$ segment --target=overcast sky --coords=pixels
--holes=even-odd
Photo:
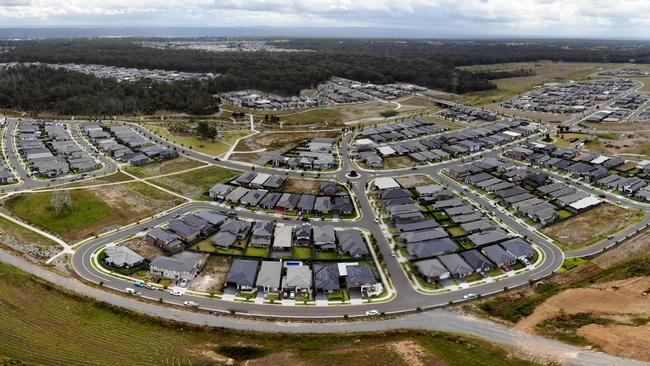
[[[429,36],[521,36],[607,38],[650,38],[650,0],[391,0],[0,0],[0,27],[66,26],[115,27],[125,26],[134,27],[229,27],[252,26],[304,27],[371,27],[416,30]]]

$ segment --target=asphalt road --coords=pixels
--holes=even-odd
[[[528,286],[530,280],[538,280],[550,275],[562,265],[564,258],[562,251],[546,239],[508,215],[491,207],[490,202],[472,192],[465,192],[459,183],[441,174],[441,170],[459,161],[454,161],[397,171],[365,171],[355,166],[349,155],[352,133],[344,135],[341,145],[341,168],[334,172],[326,173],[287,171],[257,166],[254,171],[293,176],[317,177],[351,182],[351,192],[357,198],[362,217],[358,220],[331,222],[312,221],[313,225],[333,225],[339,227],[358,227],[369,231],[377,241],[378,246],[386,264],[386,269],[397,294],[392,300],[373,304],[333,306],[288,306],[229,301],[192,296],[187,294],[181,297],[172,296],[166,291],[143,289],[143,298],[155,301],[162,299],[168,304],[179,305],[186,300],[197,301],[204,312],[182,311],[159,306],[153,302],[141,302],[83,285],[77,282],[74,287],[85,286],[84,291],[91,289],[96,297],[108,302],[132,306],[136,304],[136,310],[144,313],[201,324],[270,331],[288,331],[296,326],[292,324],[259,322],[221,317],[217,318],[207,313],[228,313],[235,312],[243,315],[271,318],[325,319],[364,316],[366,310],[374,309],[387,314],[412,314],[416,309],[427,310],[444,307],[451,302],[462,302],[464,294],[477,293],[487,296],[520,286]],[[366,185],[374,178],[380,176],[397,176],[416,173],[429,174],[435,179],[462,194],[476,205],[491,213],[498,220],[520,235],[525,236],[544,253],[545,261],[538,267],[514,276],[460,290],[433,295],[420,293],[413,289],[397,258],[391,256],[391,246],[376,221],[373,210],[365,192]],[[353,330],[357,331],[401,328],[406,327],[449,330],[469,333],[492,340],[502,333],[502,342],[513,342],[526,338],[522,335],[516,337],[511,329],[442,310],[403,316],[398,320],[329,324],[317,324],[295,328],[299,331],[318,332]],[[174,215],[205,208],[253,219],[269,219],[268,215],[262,215],[249,211],[223,208],[212,203],[194,202],[177,208],[161,216],[88,241],[72,256],[72,265],[76,273],[86,280],[95,283],[102,282],[104,287],[122,292],[126,287],[132,287],[132,283],[100,272],[91,265],[91,255],[98,248],[110,242],[114,242],[170,220]],[[135,125],[140,133],[166,146],[172,147],[193,158],[211,164],[239,170],[251,170],[250,164],[227,161],[220,161],[192,150],[182,148],[161,139],[142,127]],[[24,182],[15,190],[27,190],[45,186],[47,182],[34,180],[24,170],[13,148],[13,141],[6,142],[10,163],[16,167]],[[106,174],[117,169],[113,161],[101,155]],[[79,134],[76,128],[71,128],[78,141],[94,151],[93,147]],[[354,169],[358,172],[358,179],[348,179],[345,175]],[[576,363],[581,364],[606,364],[600,356],[596,356],[594,363]],[[277,219],[281,222],[297,224],[301,221]],[[15,120],[8,125],[8,132],[15,130]],[[496,156],[499,152],[493,151],[483,154]],[[631,230],[625,230],[625,235],[630,234]],[[541,338],[540,342],[552,342]],[[7,133],[6,140],[13,134]],[[479,325],[485,326],[485,332]]]
[[[542,362],[550,361],[579,366],[602,366],[619,365],[640,366],[649,364],[639,361],[621,358],[572,346],[552,340],[518,331],[490,321],[459,313],[442,310],[435,310],[380,320],[359,320],[343,322],[297,322],[263,321],[225,316],[211,315],[178,308],[158,305],[123,296],[117,296],[110,292],[87,285],[73,278],[65,277],[19,258],[0,249],[0,261],[12,265],[58,286],[90,298],[115,306],[150,316],[183,323],[239,330],[275,333],[336,333],[369,332],[399,329],[408,329],[452,332],[472,335],[506,347],[513,347],[531,355]]]

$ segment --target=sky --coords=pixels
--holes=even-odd
[[[552,37],[641,39],[650,38],[650,0],[391,0],[0,0],[0,28],[27,27],[207,27],[318,27],[324,29],[349,27],[391,29],[395,36],[413,34],[430,38],[452,36],[475,37],[499,36],[510,37]]]

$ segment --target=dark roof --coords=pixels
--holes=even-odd
[[[313,268],[314,282],[316,290],[329,291],[335,291],[340,290],[339,278],[340,276],[337,264],[332,263],[328,264],[314,264]]]
[[[239,286],[248,286],[250,287],[255,286],[255,282],[258,270],[259,262],[255,260],[248,260],[236,258],[232,262],[230,270],[227,276],[226,282],[229,284],[233,284]]]
[[[349,287],[356,287],[367,284],[375,284],[378,282],[372,269],[367,265],[347,265],[347,270],[346,285]]]

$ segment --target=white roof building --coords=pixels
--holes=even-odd
[[[569,205],[572,208],[577,210],[581,210],[586,208],[600,204],[602,200],[594,196],[590,196],[579,200]]]
[[[380,190],[389,189],[399,188],[401,187],[397,182],[396,180],[390,177],[380,177],[375,179],[374,183],[376,187]]]

